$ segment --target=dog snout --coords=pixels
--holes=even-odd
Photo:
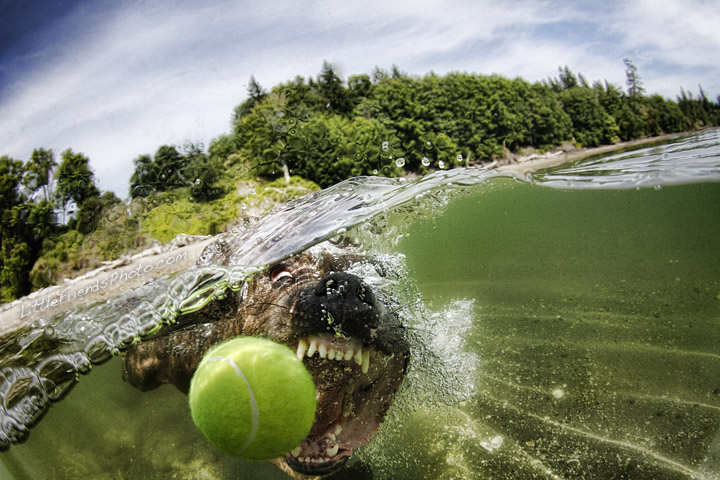
[[[315,294],[319,297],[325,297],[328,302],[339,301],[345,302],[350,301],[359,301],[372,307],[376,302],[375,296],[371,288],[360,278],[352,274],[341,272],[334,272],[329,274],[320,281],[315,289]]]

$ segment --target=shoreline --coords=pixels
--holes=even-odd
[[[527,157],[512,158],[510,160],[498,161],[495,165],[491,164],[483,168],[491,168],[503,171],[511,171],[522,174],[534,172],[541,169],[550,168],[584,159],[591,156],[604,154],[630,148],[642,146],[655,143],[663,142],[696,133],[694,130],[689,132],[675,133],[620,142],[610,145],[604,145],[596,147],[582,148],[569,151],[559,150],[540,155],[531,155]]]
[[[107,299],[118,290],[127,290],[159,277],[190,267],[214,237],[208,237],[184,235],[167,244],[157,246],[131,256],[126,255],[101,267],[74,278],[65,280],[59,284],[35,291],[26,296],[0,306],[0,336],[28,325],[39,318],[48,318],[53,315],[64,312],[78,305]],[[502,160],[477,167],[509,171],[524,174],[573,162],[592,156],[665,141],[688,135],[694,132],[683,132],[639,139],[591,148],[570,150],[559,149],[552,152]]]

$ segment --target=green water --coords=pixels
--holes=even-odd
[[[505,183],[452,202],[442,215],[412,225],[399,246],[427,303],[435,309],[458,297],[475,299],[474,327],[468,343],[480,358],[476,396],[466,404],[441,415],[421,415],[409,432],[398,431],[402,438],[416,438],[388,471],[400,478],[556,478],[703,478],[720,477],[720,207],[720,184],[689,185],[637,191],[555,191],[535,186]],[[501,435],[503,446],[491,453],[479,443]],[[417,464],[406,460],[415,456],[425,458]],[[417,467],[403,472],[403,464]]]
[[[538,478],[629,479],[720,478],[720,183],[703,183],[643,190],[563,191],[498,179],[466,189],[430,217],[395,215],[391,235],[400,239],[394,249],[405,254],[413,278],[430,312],[441,312],[456,300],[473,300],[472,327],[465,339],[465,348],[480,359],[472,380],[477,393],[456,405],[417,404],[413,410],[394,412],[365,458],[378,479],[521,479]],[[63,401],[54,405],[25,442],[0,455],[8,474],[14,479],[238,479],[280,479],[288,477],[266,463],[253,464],[223,456],[207,444],[190,420],[185,397],[169,386],[144,394],[121,381],[119,360],[95,367]]]

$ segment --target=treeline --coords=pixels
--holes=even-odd
[[[258,183],[236,169],[223,169],[223,157],[205,152],[201,144],[189,144],[182,146],[162,145],[154,156],[142,155],[135,161],[136,168],[131,179],[135,186],[128,201],[120,201],[113,192],[100,193],[86,156],[68,149],[61,153],[59,164],[52,150],[38,148],[25,163],[6,156],[0,158],[0,304],[12,300],[86,270],[99,267],[103,261],[114,260],[131,251],[146,248],[157,242],[168,242],[181,233],[192,235],[217,234],[238,218],[248,204],[259,214],[277,204],[320,188],[311,182],[295,177],[290,181]],[[241,194],[237,187],[242,178],[248,187]]]
[[[0,157],[0,301],[8,301],[28,293],[32,286],[45,286],[48,282],[39,278],[31,279],[31,273],[43,251],[47,251],[56,246],[53,240],[71,230],[81,235],[94,231],[106,207],[119,203],[119,199],[111,192],[101,194],[95,183],[93,174],[89,167],[89,159],[81,153],[75,153],[70,149],[63,151],[59,165],[52,151],[40,148],[34,150],[29,160],[24,162],[5,156]],[[60,257],[68,255],[65,248],[59,252]]]
[[[165,241],[174,231],[202,227],[198,232],[214,232],[236,214],[237,184],[241,178],[289,179],[291,175],[308,180],[299,191],[315,188],[312,182],[325,188],[354,175],[399,175],[491,161],[525,149],[547,150],[568,142],[585,147],[720,125],[720,101],[710,101],[701,87],[698,96],[682,90],[676,100],[646,94],[636,67],[626,59],[626,89],[603,80],[590,83],[582,74],[574,74],[567,66],[558,69],[558,76],[536,83],[494,75],[455,73],[444,75],[411,76],[395,68],[342,78],[327,61],[316,78],[299,77],[265,91],[251,76],[247,99],[234,109],[231,132],[215,138],[206,149],[202,144],[161,145],[155,153],[137,156],[130,182],[130,202],[123,203],[111,192],[101,193],[96,186],[87,156],[68,150],[62,152],[59,165],[52,151],[38,148],[26,162],[0,156],[0,301],[7,301],[56,281],[63,264],[72,253],[71,269],[87,268],[88,235],[93,234],[93,254],[107,260],[132,247],[142,246],[146,235]],[[188,217],[174,229],[164,225],[182,215]]]
[[[657,95],[646,95],[636,67],[626,59],[627,90],[603,80],[590,82],[567,67],[560,68],[558,77],[535,83],[493,75],[454,73],[442,76],[431,73],[422,77],[409,76],[394,67],[390,72],[378,69],[372,74],[351,75],[346,81],[326,62],[316,79],[299,77],[266,91],[251,77],[248,89],[248,99],[236,107],[232,121],[233,131],[212,141],[210,151],[227,166],[241,166],[263,177],[273,178],[293,173],[325,187],[352,176],[367,174],[397,175],[407,172],[425,173],[429,168],[447,168],[460,164],[477,163],[503,157],[506,151],[518,151],[528,147],[544,150],[569,142],[588,147],[668,133],[685,131],[720,124],[720,105],[709,100],[701,88],[698,97],[682,90],[676,102]]]

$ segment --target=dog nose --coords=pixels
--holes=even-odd
[[[396,315],[388,310],[384,302],[378,299],[370,286],[359,277],[353,274],[344,272],[335,272],[327,275],[315,284],[299,292],[292,319],[294,332],[299,336],[304,336],[309,334],[328,333],[359,340],[386,353],[409,353],[409,346],[405,337],[404,329]]]
[[[334,272],[323,278],[317,285],[314,293],[319,297],[324,297],[329,301],[353,301],[358,300],[366,305],[373,306],[376,302],[374,294],[368,285],[361,279],[355,275],[343,272]]]

